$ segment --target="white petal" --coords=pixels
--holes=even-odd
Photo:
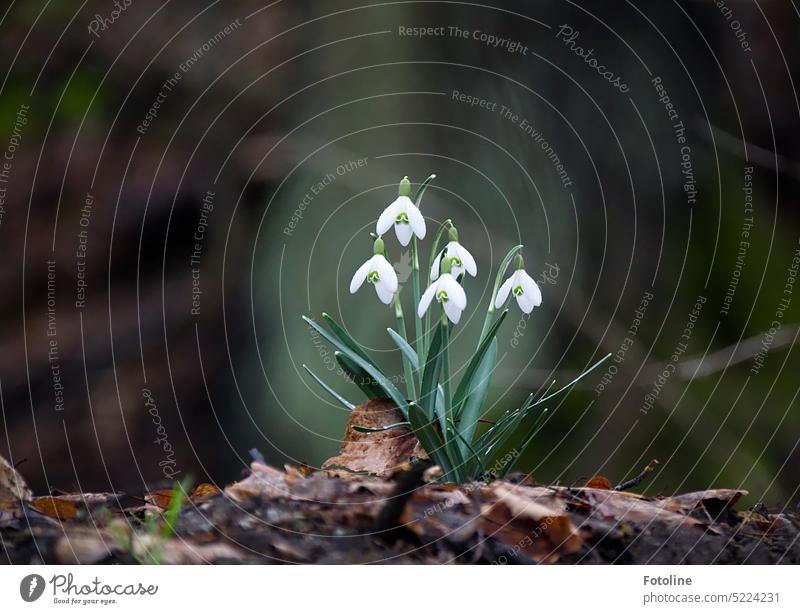
[[[437,290],[438,282],[431,284],[425,291],[422,296],[418,308],[418,316],[421,318],[427,310]]]
[[[431,268],[430,275],[430,279],[434,281],[438,279],[440,273],[441,261],[442,256],[444,252],[444,250],[437,255]]]
[[[399,197],[383,211],[379,217],[376,226],[376,232],[379,236],[385,234],[391,227],[394,223],[397,216],[401,208],[401,201]]]
[[[532,277],[523,270],[520,279],[520,283],[523,289],[524,295],[528,297],[534,307],[541,305],[542,297],[540,289],[538,285]]]
[[[380,277],[379,284],[384,286],[389,292],[394,293],[398,287],[398,280],[396,272],[392,266],[383,255],[378,254],[372,257],[373,265],[378,272]]]
[[[387,305],[391,303],[394,296],[394,292],[388,289],[383,283],[380,282],[373,285],[379,298],[383,303]]]
[[[351,281],[350,286],[350,293],[354,293],[360,288],[371,268],[372,258],[359,267],[355,273]]]
[[[448,298],[448,302],[453,302],[460,310],[464,310],[466,308],[467,300],[465,292],[463,288],[455,279],[451,274],[443,274],[439,282],[441,288],[447,292]]]
[[[450,300],[443,303],[444,310],[446,314],[450,320],[453,324],[458,324],[461,316],[462,310],[451,300]]]
[[[414,234],[420,239],[424,239],[426,232],[426,225],[424,217],[414,203],[409,199],[405,206],[409,220],[409,224]]]
[[[407,246],[411,240],[412,232],[413,232],[411,226],[408,224],[403,223],[399,223],[394,226],[396,235],[399,241],[402,246]]]
[[[471,276],[475,277],[477,273],[477,265],[472,255],[460,244],[456,243],[457,254],[459,259],[462,261],[463,267]]]
[[[498,309],[502,307],[505,303],[511,290],[513,284],[515,279],[516,275],[514,274],[507,279],[500,287],[495,301],[495,308]]]
[[[523,292],[523,294],[516,296],[516,298],[518,305],[523,312],[527,314],[531,313],[534,307],[533,302],[529,294]]]

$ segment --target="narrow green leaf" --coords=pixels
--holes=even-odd
[[[437,328],[432,339],[431,345],[423,372],[420,394],[419,404],[425,411],[429,419],[432,419],[435,413],[436,399],[438,392],[438,388],[442,363],[442,355],[441,351],[442,337],[441,323]]]
[[[415,371],[419,371],[419,362],[417,353],[403,337],[391,328],[386,328],[391,338],[403,354],[410,362]]]
[[[613,355],[610,353],[602,358],[587,370],[582,373],[570,382],[556,391],[546,396],[544,396],[536,401],[533,406],[536,406],[558,395],[573,386],[588,375]]]
[[[348,333],[327,313],[323,312],[322,316],[326,321],[334,334],[352,351],[365,360],[371,362],[370,358]]]
[[[482,408],[488,395],[489,385],[495,368],[498,342],[494,337],[473,376],[474,386],[468,393],[468,395],[460,409],[458,429],[459,434],[467,443],[472,440]]]
[[[432,461],[442,467],[443,472],[447,474],[451,473],[452,468],[446,455],[443,454],[443,443],[433,424],[425,414],[424,410],[418,405],[413,402],[409,404],[409,421],[416,437]]]
[[[351,428],[356,431],[361,432],[367,433],[374,432],[381,432],[401,427],[410,427],[411,425],[409,421],[404,421],[381,427],[368,427],[357,425],[353,425]]]
[[[516,463],[516,462],[524,453],[531,443],[535,436],[538,433],[547,414],[548,409],[546,408],[539,413],[525,437],[523,438],[522,443],[518,448],[518,453],[516,457],[506,464],[500,472],[498,477],[502,478],[507,475]]]
[[[453,421],[450,421],[450,425],[456,437],[459,439],[464,450],[461,454],[463,461],[464,469],[462,473],[465,475],[467,480],[474,479],[476,475],[481,473],[483,468],[480,458],[477,452],[466,438],[461,434]],[[467,459],[467,452],[471,455]]]
[[[473,356],[461,380],[453,398],[453,404],[457,409],[456,417],[460,417],[460,407],[469,392],[475,388],[473,380],[476,372],[487,350],[498,331],[508,312],[507,309],[502,312],[497,320],[492,325]]]
[[[436,178],[436,174],[432,174],[424,180],[418,189],[414,197],[414,202],[419,209],[422,197],[430,183]]]
[[[334,355],[341,368],[355,385],[362,390],[368,399],[380,398],[384,396],[384,392],[382,388],[369,374],[346,355],[339,351],[335,351]]]
[[[350,410],[354,409],[355,405],[344,398],[329,386],[310,369],[307,365],[303,364],[302,366],[322,388],[341,404],[345,407]]]
[[[303,316],[303,320],[346,355],[355,363],[367,372],[383,389],[387,396],[393,400],[406,418],[408,411],[408,402],[400,392],[379,369],[372,362],[349,349],[344,343],[310,318]]]

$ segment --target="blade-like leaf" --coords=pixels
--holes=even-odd
[[[436,178],[436,174],[432,174],[424,180],[418,189],[414,197],[414,202],[418,208],[421,202],[422,197],[427,188],[432,181]]]
[[[498,474],[498,477],[503,478],[506,476],[513,467],[518,459],[522,456],[536,435],[538,433],[547,414],[547,407],[541,411],[534,421],[523,440],[520,446],[518,446],[518,454],[503,467]]]
[[[478,440],[475,445],[476,450],[482,455],[485,462],[488,462],[494,452],[503,447],[517,429],[529,410],[533,399],[533,394],[530,394],[521,407],[511,412],[506,413],[501,419],[482,436]]]
[[[350,410],[354,409],[355,405],[344,398],[329,386],[310,369],[307,365],[303,364],[303,367],[321,387],[346,408]]]
[[[353,425],[351,428],[356,431],[361,432],[367,433],[376,432],[381,432],[401,427],[409,427],[411,422],[404,421],[381,427],[366,427],[358,425]]]
[[[317,323],[304,315],[303,320],[323,336],[327,340],[339,349],[345,355],[356,364],[366,371],[382,388],[386,395],[394,401],[405,417],[408,415],[408,402],[395,386],[389,380],[375,365],[350,349],[340,340]]]
[[[327,313],[323,312],[322,316],[328,324],[332,332],[350,349],[366,361],[371,362],[370,358],[363,350],[341,326]]]
[[[386,328],[391,338],[395,343],[403,354],[410,362],[415,371],[419,371],[419,360],[416,352],[404,338],[394,330],[390,328]]]
[[[471,442],[475,431],[480,413],[488,395],[489,384],[495,367],[497,352],[497,341],[496,336],[489,345],[489,349],[484,355],[473,377],[474,386],[469,392],[460,410],[458,430],[460,437],[467,442]]]
[[[477,452],[472,446],[468,440],[461,434],[453,421],[449,421],[451,428],[455,435],[459,440],[464,449],[461,455],[463,462],[463,469],[462,474],[467,477],[465,479],[470,480],[475,478],[477,474],[481,473],[483,468],[480,458]]]
[[[582,373],[570,382],[556,391],[546,396],[544,396],[536,401],[533,406],[537,406],[558,395],[573,386],[588,375],[613,355],[609,353],[587,370]]]
[[[362,390],[368,399],[381,398],[385,394],[382,388],[369,374],[346,355],[339,351],[335,351],[334,356],[342,369],[354,384]]]
[[[467,394],[475,388],[474,376],[482,360],[497,332],[508,312],[507,308],[501,313],[499,317],[492,325],[479,346],[465,371],[453,398],[453,405],[456,409],[456,417],[460,417],[460,407],[464,400]]]
[[[432,461],[441,466],[444,473],[449,474],[452,468],[448,458],[443,452],[443,443],[432,423],[427,417],[423,409],[415,403],[409,403],[409,421],[416,437]]]
[[[438,393],[438,388],[442,362],[442,354],[441,350],[442,340],[442,326],[440,323],[432,339],[422,377],[419,404],[425,411],[428,419],[432,419],[435,413],[436,397]]]

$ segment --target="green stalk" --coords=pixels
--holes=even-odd
[[[424,344],[422,322],[420,318],[415,316],[421,299],[419,263],[417,241],[417,237],[413,235],[411,245],[412,275],[412,285],[413,291],[415,318],[414,316],[416,338],[415,342],[417,354],[420,360],[420,364],[424,364],[425,355],[424,350]]]
[[[433,266],[436,256],[439,251],[439,246],[442,238],[449,225],[453,222],[448,218],[440,227],[434,238],[429,259],[428,265],[426,269],[426,274],[429,284],[431,283],[430,272]],[[429,350],[430,342],[430,323],[431,311],[430,309],[425,312],[423,330],[423,341],[422,346],[425,356],[421,357],[424,359]],[[424,360],[420,360],[420,364],[424,364]]]
[[[421,296],[420,280],[419,259],[417,241],[416,236],[412,236],[411,250],[412,268],[412,281],[414,297],[414,305],[415,315],[418,308]],[[429,326],[428,316],[426,315],[425,325],[424,329],[421,319],[415,316],[416,349],[419,359],[419,364],[424,366],[426,358],[426,345]],[[436,178],[436,174],[431,174],[421,183],[412,200],[419,209],[421,206],[421,200],[423,195],[432,181]]]
[[[403,353],[403,363],[404,373],[406,380],[406,386],[407,394],[411,400],[416,399],[416,389],[414,379],[414,372],[410,361]],[[406,342],[408,341],[407,336],[404,315],[398,291],[394,296],[394,302],[398,331]]]
[[[444,403],[446,422],[452,422],[453,417],[452,412],[452,398],[450,376],[449,343],[450,339],[449,322],[447,315],[442,313],[442,365],[441,378],[444,395]],[[444,438],[445,440],[445,446],[447,446],[447,432],[445,428]]]

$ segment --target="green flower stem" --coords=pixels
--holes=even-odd
[[[404,374],[406,381],[406,386],[407,394],[410,399],[416,399],[416,388],[414,380],[414,372],[410,361],[403,353],[403,362]],[[394,295],[395,316],[396,316],[398,331],[404,340],[408,341],[407,336],[404,316],[401,302],[399,298],[399,292]]]
[[[452,421],[452,399],[450,373],[449,346],[450,338],[449,322],[446,314],[442,313],[442,357],[441,378],[444,395],[444,407],[446,419],[446,424]],[[448,438],[446,428],[443,436],[446,443]]]
[[[418,254],[417,237],[413,236],[411,244],[412,276],[413,302],[415,315],[420,302],[421,297],[419,259]],[[422,322],[419,317],[414,317],[416,338],[415,343],[418,357],[421,365],[424,364],[425,355]]]

